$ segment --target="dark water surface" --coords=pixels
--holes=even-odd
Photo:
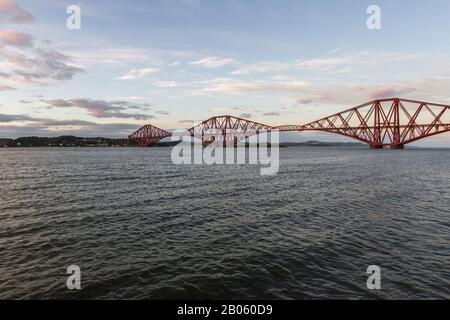
[[[251,165],[213,166],[179,166],[171,164],[169,148],[146,149],[134,148],[73,149],[51,149],[0,149],[0,298],[224,298],[296,299],[339,298],[450,298],[450,150],[388,150],[309,148],[280,149],[281,162],[279,175],[261,177],[259,167]],[[66,290],[66,267],[72,264],[80,265],[82,274],[82,290],[76,293]],[[382,290],[370,292],[366,287],[366,267],[379,264],[382,271]]]

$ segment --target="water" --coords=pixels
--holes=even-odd
[[[289,148],[280,150],[281,163],[279,175],[270,177],[260,175],[259,166],[177,166],[170,163],[170,149],[160,148],[144,149],[134,148],[70,149],[0,149],[0,298],[60,298],[64,299],[153,298],[245,298],[249,299],[388,298],[450,298],[450,169],[448,161],[450,150],[382,150],[315,148]],[[66,267],[72,264],[80,266],[82,274],[82,291],[74,292],[66,290]],[[368,265],[380,265],[382,272],[382,290],[370,292],[366,287]]]

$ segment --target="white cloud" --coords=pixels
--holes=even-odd
[[[357,66],[364,68],[373,67],[378,67],[381,65],[395,64],[401,62],[406,62],[424,57],[419,54],[409,54],[398,52],[378,52],[367,50],[368,51],[363,51],[351,53],[342,53],[337,55],[326,57],[322,57],[310,59],[301,59],[295,61],[294,66],[299,69],[314,70],[324,70],[326,71],[334,69],[338,72],[348,72]]]
[[[155,86],[162,88],[172,88],[177,87],[180,85],[175,81],[157,81],[156,83],[155,81]]]
[[[208,68],[218,68],[235,63],[235,60],[230,58],[211,57],[207,57],[205,58],[191,62],[188,64],[193,65],[200,66]]]
[[[288,69],[291,65],[289,63],[275,62],[258,62],[258,63],[245,66],[230,73],[230,74],[237,75],[244,75],[254,73],[265,73],[269,72],[280,71]]]
[[[143,78],[151,74],[159,72],[159,69],[155,68],[149,67],[148,68],[136,69],[134,69],[130,71],[126,74],[122,76],[116,78],[116,79],[121,80],[135,80]]]
[[[302,91],[309,87],[309,82],[298,80],[287,82],[256,80],[247,81],[230,78],[216,78],[205,83],[205,87],[193,93],[198,95],[219,93],[220,94],[234,94],[251,93],[268,94],[266,95],[285,93],[290,93]]]
[[[111,97],[112,100],[129,100],[136,101],[145,100],[146,98],[147,97],[139,96],[126,96],[124,97]]]
[[[295,66],[302,69],[328,69],[351,62],[351,57],[349,56],[342,56],[344,57],[325,58],[321,58],[306,60],[300,60],[296,61]]]
[[[112,44],[108,42],[104,43],[99,39],[95,39],[94,43],[82,42],[71,42],[65,44],[65,51],[69,53],[82,63],[93,67],[101,65],[104,65],[116,67],[128,67],[133,65],[149,65],[157,67],[161,67],[162,65],[169,64],[174,60],[178,62],[179,57],[186,57],[192,53],[185,51],[166,50],[151,48],[127,47],[116,47]],[[98,55],[101,50],[102,54]],[[68,48],[70,45],[70,51]]]

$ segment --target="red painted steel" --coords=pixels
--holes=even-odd
[[[160,140],[171,136],[172,133],[151,125],[146,125],[141,128],[129,136],[129,139],[137,141],[141,146],[147,147],[156,145]]]
[[[304,125],[285,125],[275,127],[233,116],[221,116],[213,117],[187,130],[186,135],[200,139],[205,143],[221,142],[225,144],[236,143],[247,137],[272,130],[287,131],[320,131],[338,134],[355,139],[368,145],[372,148],[403,148],[404,145],[423,138],[450,131],[450,106],[447,105],[397,98],[375,100],[332,115]],[[160,140],[172,135],[171,133],[147,124],[128,138],[136,140],[143,146],[150,146],[155,144]]]
[[[273,129],[270,126],[256,122],[237,117],[227,115],[225,116],[221,116],[213,117],[195,126],[188,130],[189,135],[198,139],[207,144],[214,142],[217,143],[222,143],[225,145],[235,145],[240,141],[248,137],[259,134],[261,132],[267,132]]]

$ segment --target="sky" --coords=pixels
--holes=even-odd
[[[309,0],[140,0],[130,1],[0,0],[0,137],[15,137],[32,135],[51,136],[66,134],[87,136],[126,137],[141,126],[149,123],[165,129],[191,128],[193,122],[204,120],[215,115],[235,115],[270,125],[303,124],[377,98],[398,97],[450,104],[450,43],[448,39],[450,28],[450,2],[446,0],[421,1]],[[345,138],[328,134],[302,132],[288,137],[299,140],[340,141]],[[381,15],[381,30],[370,30],[367,26],[369,5],[378,5]],[[81,29],[69,29],[66,23],[71,14],[66,11],[73,4],[81,9]],[[450,146],[450,134],[443,134],[415,143],[430,146]]]

